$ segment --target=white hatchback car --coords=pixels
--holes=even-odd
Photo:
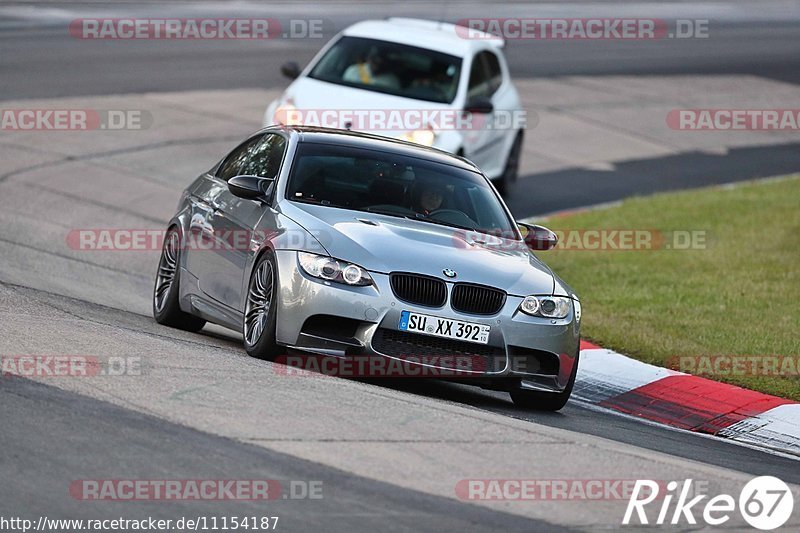
[[[294,80],[280,97],[267,107],[263,121],[264,126],[276,124],[321,126],[348,129],[404,139],[466,157],[480,167],[502,193],[517,178],[525,120],[518,93],[511,80],[507,63],[502,53],[503,40],[494,36],[451,24],[417,19],[391,18],[359,22],[347,28],[331,40],[302,71],[294,61],[282,65],[282,73]]]

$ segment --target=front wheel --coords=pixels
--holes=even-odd
[[[258,260],[251,275],[248,291],[243,323],[244,346],[247,353],[251,356],[261,359],[272,360],[278,355],[279,348],[275,340],[276,324],[276,307],[275,296],[277,292],[277,272],[274,254],[270,251],[266,251]]]
[[[526,390],[524,389],[515,389],[510,392],[511,398],[515,405],[521,408],[544,411],[557,411],[565,406],[571,394],[576,378],[579,359],[579,353],[575,359],[572,372],[566,387],[561,393],[552,393]]]
[[[495,185],[501,195],[506,196],[511,186],[516,182],[518,178],[521,155],[522,147],[522,133],[518,133],[515,138],[507,158],[503,173],[497,181]]]
[[[172,228],[166,234],[163,245],[154,287],[153,302],[153,314],[156,321],[160,324],[193,332],[199,331],[205,325],[206,321],[182,311],[179,304],[180,280],[180,258],[181,242],[180,235],[176,228]]]

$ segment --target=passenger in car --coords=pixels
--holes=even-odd
[[[365,61],[360,61],[348,67],[344,72],[342,77],[343,81],[368,85],[380,86],[395,90],[400,88],[400,83],[398,78],[390,72],[388,72],[386,59],[377,47],[372,47],[369,52]]]

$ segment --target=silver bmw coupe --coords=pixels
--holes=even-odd
[[[552,411],[564,406],[572,391],[578,365],[581,306],[577,296],[532,252],[555,247],[556,235],[544,227],[517,223],[489,180],[469,161],[431,148],[382,137],[320,128],[282,126],[263,129],[244,141],[186,189],[167,228],[155,282],[153,305],[155,319],[162,324],[197,332],[209,321],[242,333],[247,354],[269,360],[288,353],[345,360],[364,357],[373,361],[398,362],[424,372],[416,374],[463,381],[490,389],[508,391],[516,405]]]

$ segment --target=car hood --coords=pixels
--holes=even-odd
[[[330,83],[306,77],[300,77],[286,90],[282,102],[289,101],[306,116],[311,117],[327,110],[359,110],[364,109],[379,110],[387,114],[387,121],[393,120],[389,113],[394,111],[415,110],[436,110],[451,109],[450,105],[443,103],[439,103],[396,96],[378,92]],[[395,137],[401,135],[411,128],[397,129],[367,129],[358,127],[358,121],[354,121],[353,130]],[[333,126],[329,124],[315,122],[310,122],[306,125],[319,126]],[[395,118],[395,122],[401,119]],[[343,128],[344,124],[338,126]]]
[[[553,294],[555,281],[552,272],[518,241],[501,241],[473,232],[390,216],[315,205],[301,204],[286,201],[281,204],[281,211],[316,236],[332,257],[355,263],[373,272],[387,273],[396,272],[412,272],[444,279],[443,270],[450,269],[458,274],[452,281],[475,283],[497,287],[512,295]]]

